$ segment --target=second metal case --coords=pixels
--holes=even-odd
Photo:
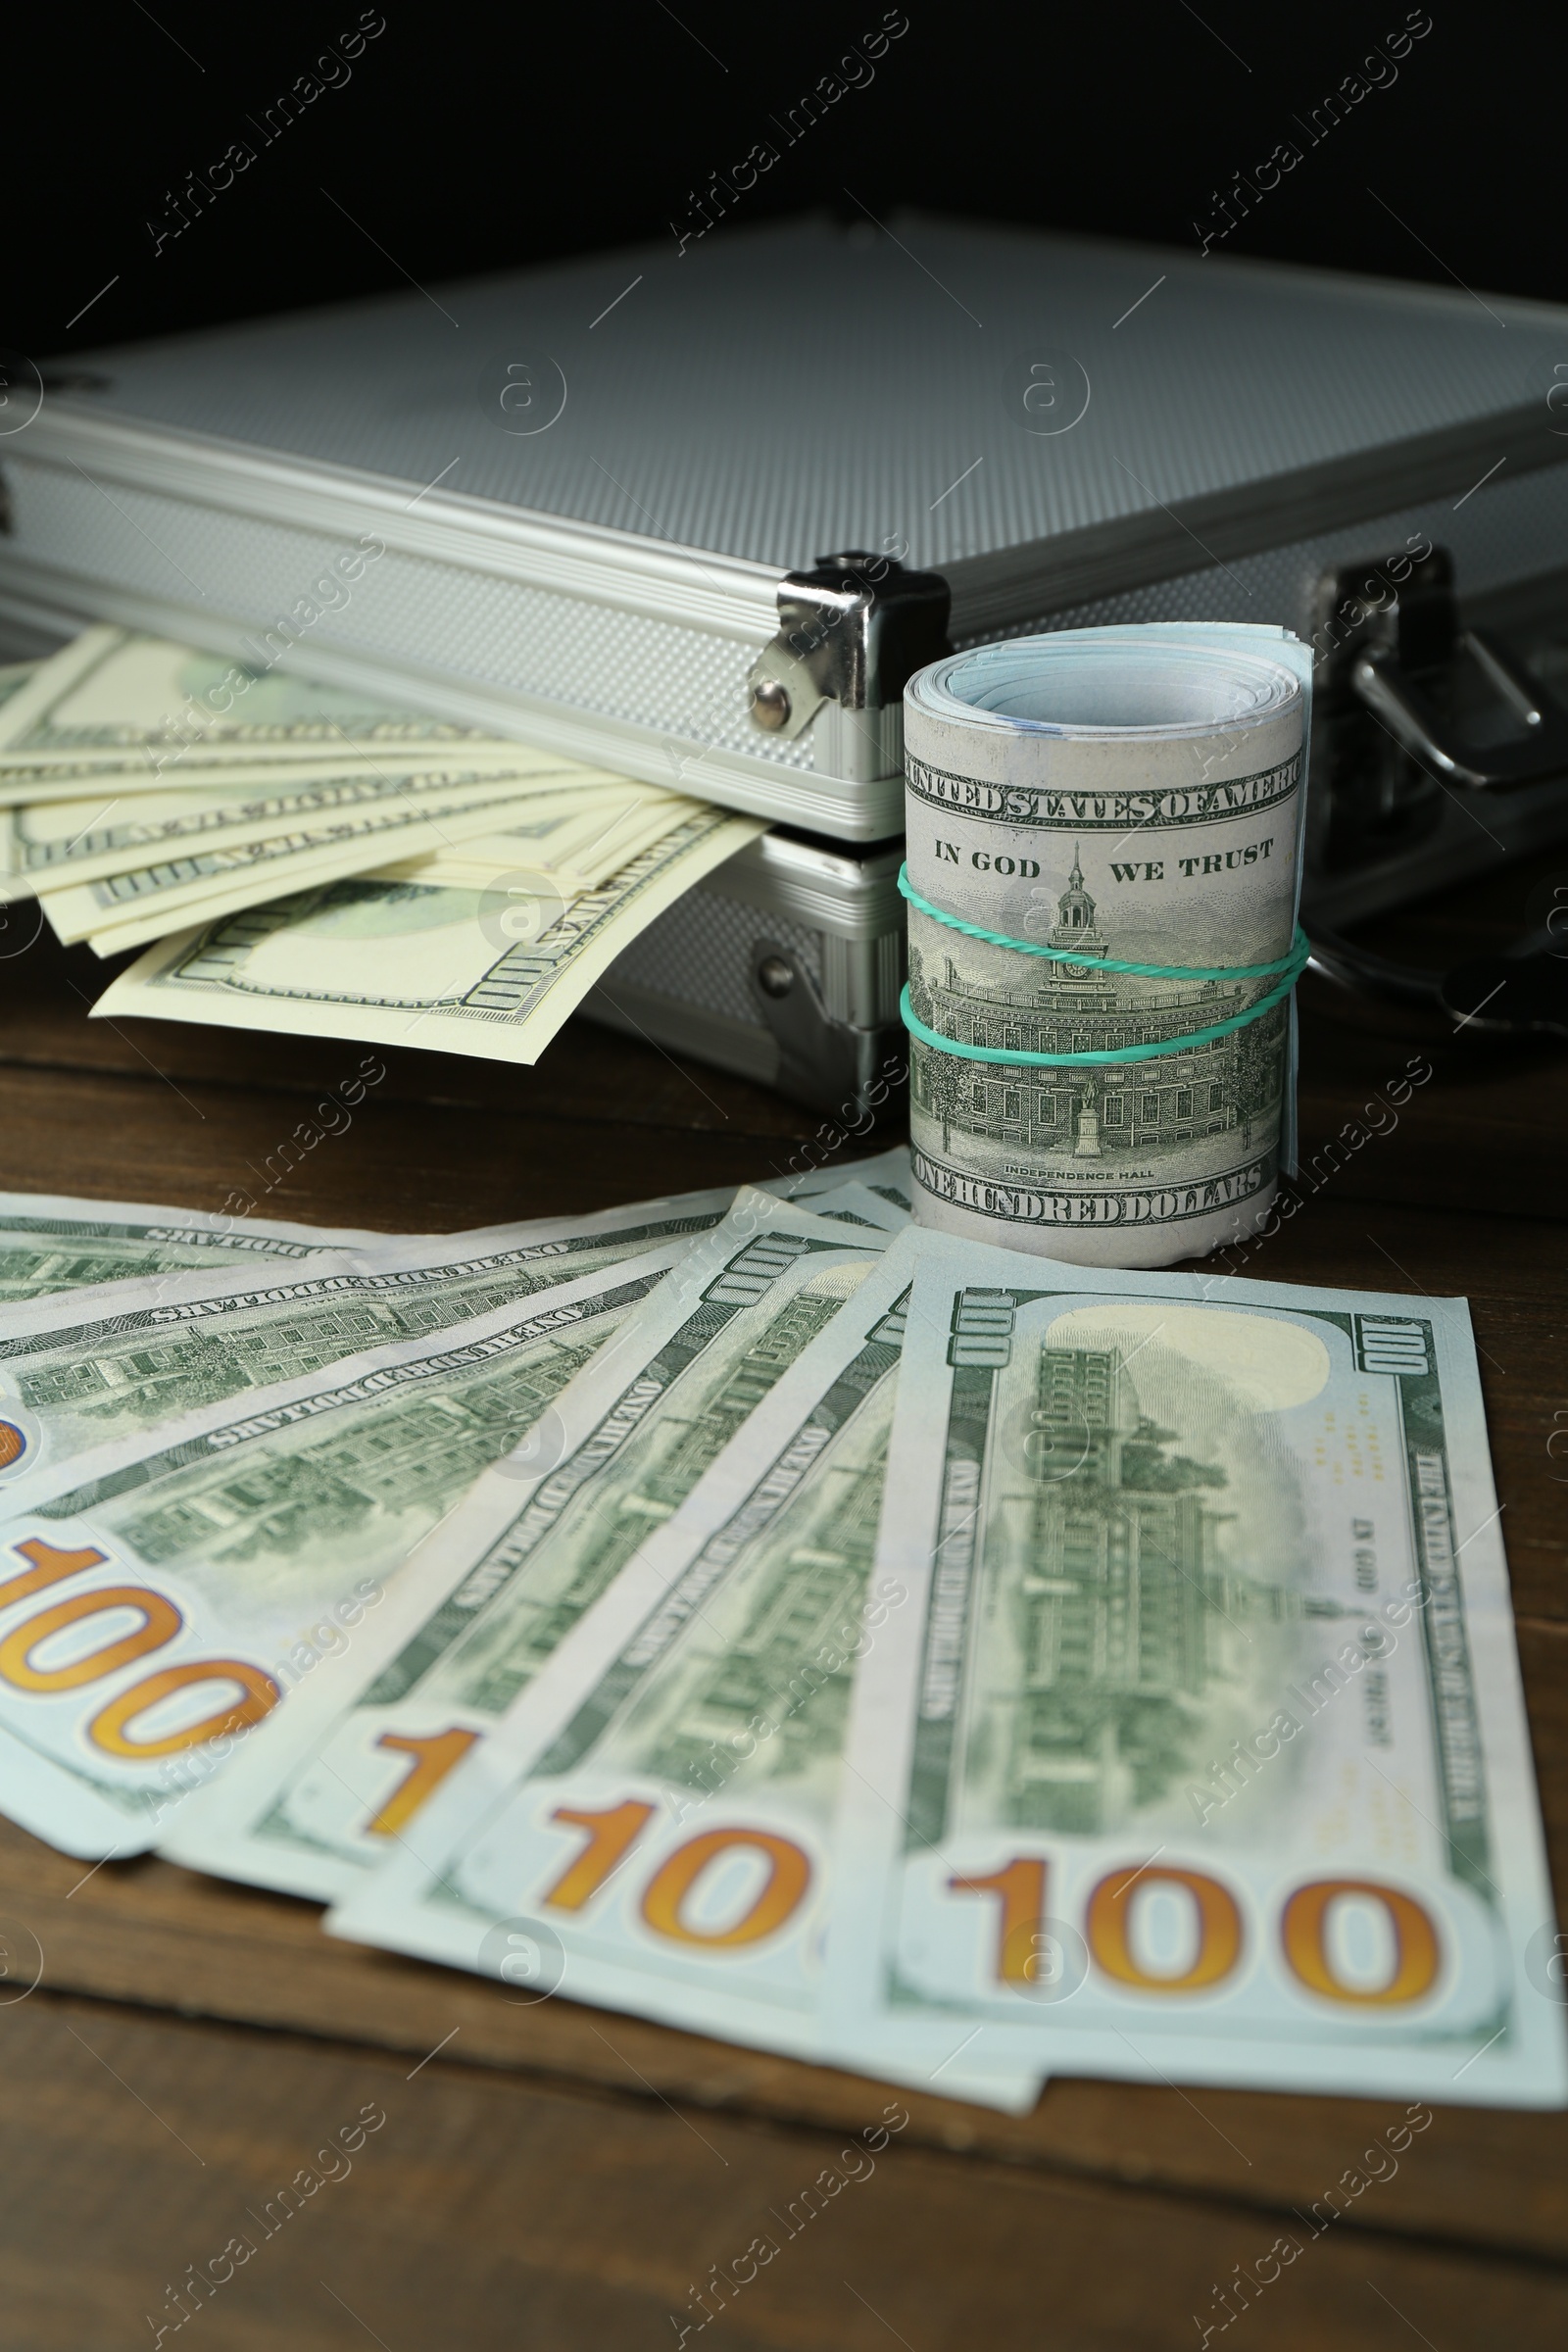
[[[768,1084],[826,1112],[852,1105],[877,1078],[900,1069],[905,1045],[898,1001],[905,974],[903,903],[895,887],[903,847],[856,853],[776,831],[762,836],[675,905],[624,952],[582,1007],[589,1016]]]

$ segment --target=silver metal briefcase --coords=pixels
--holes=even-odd
[[[1391,554],[1420,534],[1452,548],[1465,585],[1480,589],[1562,563],[1568,542],[1568,416],[1548,407],[1568,316],[1547,306],[1175,252],[899,218],[892,235],[808,220],[659,247],[46,363],[41,412],[0,443],[10,525],[0,537],[0,594],[20,616],[111,617],[230,653],[283,621],[287,660],[836,839],[871,841],[899,831],[904,677],[941,646],[1102,618],[1236,617],[1316,627],[1315,587],[1328,564]],[[286,622],[328,559],[366,533],[387,547],[351,601],[290,635]]]
[[[896,1017],[899,909],[887,845],[902,827],[902,686],[946,645],[1097,621],[1191,618],[1281,621],[1310,639],[1419,764],[1435,722],[1388,618],[1411,563],[1446,550],[1463,596],[1510,591],[1568,561],[1568,414],[1558,404],[1568,313],[1541,304],[1183,253],[898,216],[890,229],[808,219],[43,363],[38,413],[0,442],[0,614],[57,632],[97,616],[358,685],[756,813],[783,827],[656,924],[595,996],[596,1012],[802,1092],[801,1071],[863,1066]],[[1414,843],[1363,842],[1346,913],[1396,898],[1564,827],[1563,788],[1537,759],[1462,786],[1489,795],[1486,833],[1439,808]],[[318,612],[309,587],[347,544],[383,549],[346,601]],[[1326,875],[1355,827],[1313,852]]]

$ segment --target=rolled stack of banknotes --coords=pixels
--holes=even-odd
[[[650,922],[763,827],[678,794],[270,667],[262,650],[246,664],[109,626],[96,626],[48,660],[0,670],[0,909],[8,954],[36,936],[35,899],[63,942],[88,941],[101,954],[147,947],[94,1009],[416,1045],[531,1063],[610,964]]]
[[[1064,1265],[912,1225],[907,1155],[545,1223],[400,1239],[139,1206],[0,1195],[0,1805],[24,1827],[84,1858],[159,1849],[193,1868],[329,1902],[328,1932],[481,1973],[511,2001],[580,2000],[1012,2110],[1058,2072],[1539,2105],[1567,2094],[1560,1973],[1472,1338],[1465,1304]]]
[[[1295,1063],[1289,996],[1308,953],[1297,926],[1311,662],[1306,647],[1279,628],[1155,624],[1060,632],[985,647],[922,669],[906,688],[906,798],[911,1119],[918,1217],[941,1230],[1079,1262],[1158,1267],[1240,1239],[1267,1217],[1292,1131]]]

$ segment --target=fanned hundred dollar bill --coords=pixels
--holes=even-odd
[[[0,1191],[0,1309],[53,1293],[199,1268],[255,1266],[257,1261],[302,1267],[323,1252],[383,1245],[389,1237],[368,1230],[318,1228],[284,1221],[156,1205]]]
[[[835,1168],[826,1165],[759,1181],[759,1187],[782,1199],[808,1200],[849,1181],[866,1185],[888,1202],[907,1213],[912,1210],[912,1186],[908,1146],[901,1144],[866,1158],[850,1160]]]
[[[873,1267],[761,1400],[671,1516],[653,1525],[619,1576],[412,1833],[401,1833],[387,1863],[332,1914],[331,1931],[500,1975],[527,1953],[549,1954],[555,1987],[566,1995],[789,2054],[857,2065],[859,2054],[823,2032],[818,1952],[832,1867],[832,1829],[854,1667],[906,1596],[896,1583],[870,1577],[910,1267],[890,1258]],[[1012,2108],[1032,2104],[1038,2077],[1024,2068],[973,2068],[956,2039],[944,2059],[889,2069],[899,2079]]]
[[[419,1571],[339,1670],[276,1719],[179,1825],[177,1857],[292,1891],[332,1897],[384,1857],[393,1829],[401,1836],[453,1763],[497,1723],[651,1534],[679,1508],[709,1466],[878,1258],[889,1237],[866,1228],[844,1227],[747,1188],[722,1225],[692,1246],[680,1267],[552,1404],[516,1453],[478,1486],[421,1557]]]
[[[376,868],[373,878],[414,881],[442,887],[486,889],[502,878],[540,870],[566,899],[599,887],[634,858],[661,841],[695,813],[700,813],[704,805],[654,786],[627,783],[614,793],[608,788],[573,790],[565,804],[574,813],[571,836],[558,816],[557,830],[536,854],[534,827],[507,818],[506,829],[463,839],[428,856]]]
[[[0,1509],[14,1513],[39,1476],[106,1443],[143,1434],[208,1406],[296,1379],[372,1348],[422,1338],[653,1248],[706,1231],[721,1219],[734,1195],[724,1188],[561,1220],[537,1220],[484,1233],[385,1241],[359,1253],[317,1253],[308,1266],[259,1280],[255,1265],[150,1278],[47,1297],[0,1318]]]
[[[385,760],[374,773],[347,772],[257,788],[223,782],[126,795],[113,785],[94,795],[0,810],[0,896],[58,896],[90,883],[101,887],[87,900],[97,928],[123,901],[136,899],[136,876],[170,874],[168,883],[139,887],[173,890],[179,869],[188,869],[181,888],[224,871],[223,857],[248,848],[264,864],[278,840],[362,842],[371,862],[386,854],[385,831],[396,855],[397,829],[415,818],[439,821],[443,808],[461,808],[478,832],[509,824],[542,828],[539,862],[547,862],[550,832],[569,829],[572,842],[590,837],[601,799],[607,815],[624,813],[626,800],[607,777],[564,789],[560,776],[486,775],[450,762],[412,767],[406,760]],[[512,863],[524,863],[525,846],[520,840]]]
[[[1061,2072],[1521,2104],[1561,2104],[1568,2090],[1561,2005],[1547,1980],[1551,1909],[1474,1351],[1464,1302],[1089,1269],[924,1235],[918,1243],[874,1578],[908,1592],[861,1665],[838,1842],[828,1970],[838,2030],[906,2063],[972,2034],[969,2056]]]
[[[488,1465],[506,1454],[555,1394],[683,1254],[680,1240],[438,1332],[356,1355],[337,1365],[107,1445],[37,1477],[0,1530],[0,1802],[11,1817],[69,1852],[98,1857],[145,1849],[172,1806],[330,1653],[358,1640],[410,1553]]]
[[[189,925],[203,925],[305,887],[347,876],[477,892],[481,924],[505,941],[535,939],[575,901],[609,882],[638,856],[668,838],[693,816],[708,813],[705,805],[662,796],[658,806],[628,806],[628,793],[614,781],[584,770],[581,784],[563,794],[556,776],[531,785],[497,785],[487,808],[466,807],[457,817],[422,810],[412,801],[369,832],[331,828],[275,836],[226,852],[119,872],[81,890],[40,892],[45,911],[61,936],[84,934],[100,956],[119,953]],[[421,834],[441,844],[431,853],[383,866],[382,853]],[[505,835],[475,830],[500,821],[510,826]]]
[[[572,763],[421,712],[388,706],[371,694],[323,684],[272,665],[277,651],[257,646],[258,660],[237,662],[108,625],[91,627],[47,660],[34,664],[0,704],[0,792],[31,800],[52,774],[65,782],[111,770],[128,791],[140,777],[151,790],[189,778],[205,782],[214,766],[279,766],[358,749],[370,754],[447,746],[466,759],[487,755],[569,770]]]
[[[78,882],[67,871],[38,892],[55,933],[67,944],[89,938],[98,954],[117,953],[186,927],[267,904],[288,892],[328,883],[381,862],[389,847],[407,843],[430,851],[491,827],[499,813],[527,810],[526,782],[452,774],[395,777],[388,770],[388,781],[402,785],[342,814],[324,807],[318,814],[242,823],[237,839],[193,829],[189,841],[170,843],[141,861],[121,862],[112,872]]]
[[[621,869],[604,886],[548,914],[536,937],[522,932],[480,892],[423,888],[417,884],[357,881],[312,890],[213,926],[161,942],[113,983],[93,1013],[164,1018],[410,1045],[530,1064],[620,952],[668,906],[764,829],[756,821],[707,808]]]

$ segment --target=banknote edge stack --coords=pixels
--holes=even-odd
[[[85,941],[101,956],[143,950],[92,1007],[95,1017],[133,1015],[447,1050],[524,1065],[534,1061],[617,957],[677,900],[764,830],[761,823],[670,790],[279,671],[260,654],[249,667],[105,623],[87,629],[47,659],[0,669],[0,906],[33,899],[64,945]]]

